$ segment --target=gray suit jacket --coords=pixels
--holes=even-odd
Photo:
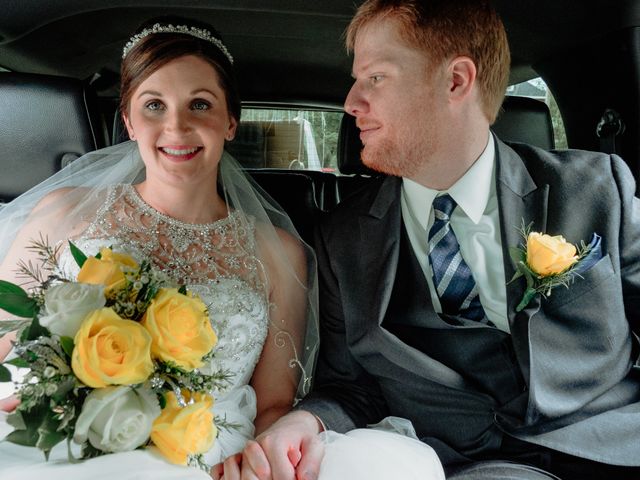
[[[496,415],[490,399],[465,381],[464,372],[457,372],[404,343],[381,327],[393,286],[398,257],[401,226],[400,178],[390,177],[382,179],[338,207],[319,227],[316,242],[321,284],[321,348],[313,393],[298,406],[318,415],[330,429],[342,432],[377,422],[389,414],[411,419],[420,438],[457,449],[456,440],[464,444],[465,418],[453,409],[445,420],[456,433],[449,438],[442,428],[435,435],[432,427],[443,419],[427,418],[420,412],[433,394],[462,398],[484,410],[487,425],[527,441],[603,463],[640,466],[640,367],[638,341],[633,331],[640,332],[640,201],[635,196],[635,181],[623,161],[614,155],[580,151],[552,153],[522,144],[507,145],[496,139],[496,175],[506,284],[515,273],[507,249],[522,242],[517,228],[533,221],[533,230],[564,235],[571,243],[588,242],[594,232],[602,236],[603,257],[567,289],[558,286],[547,299],[536,299],[519,314],[515,310],[526,286],[523,278],[507,285],[507,306],[511,336],[518,363],[528,387],[518,416]],[[481,435],[468,426],[468,435]]]

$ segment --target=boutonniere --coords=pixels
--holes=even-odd
[[[575,279],[594,265],[601,257],[600,236],[594,233],[589,244],[581,241],[579,247],[570,243],[561,235],[552,236],[547,234],[531,231],[531,224],[525,227],[524,222],[520,230],[524,242],[519,246],[510,248],[509,253],[517,271],[509,283],[522,276],[526,279],[527,286],[522,299],[516,308],[517,313],[523,310],[538,293],[546,298],[551,295],[552,290],[558,286],[568,287]]]

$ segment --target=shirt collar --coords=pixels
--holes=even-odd
[[[493,189],[493,177],[495,153],[495,147],[492,134],[489,133],[487,144],[482,153],[465,174],[445,192],[438,191],[424,186],[407,178],[403,178],[403,199],[406,203],[409,213],[420,226],[426,230],[429,220],[430,208],[424,208],[431,205],[435,197],[441,193],[449,193],[466,215],[476,224],[480,221],[485,210],[491,193]]]

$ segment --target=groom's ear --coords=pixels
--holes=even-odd
[[[133,128],[129,119],[126,113],[122,113],[122,117],[123,121],[128,133],[129,137],[131,140],[135,140],[135,136]]]

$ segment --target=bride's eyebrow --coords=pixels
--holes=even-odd
[[[208,89],[204,88],[200,88],[200,89],[193,90],[190,94],[191,95],[196,95],[200,93],[207,93],[214,97],[214,98],[218,98],[218,96],[212,91]]]
[[[138,98],[140,98],[145,95],[149,95],[153,96],[162,97],[162,93],[161,93],[157,91],[150,90],[146,90],[141,92],[140,93],[137,97]]]

